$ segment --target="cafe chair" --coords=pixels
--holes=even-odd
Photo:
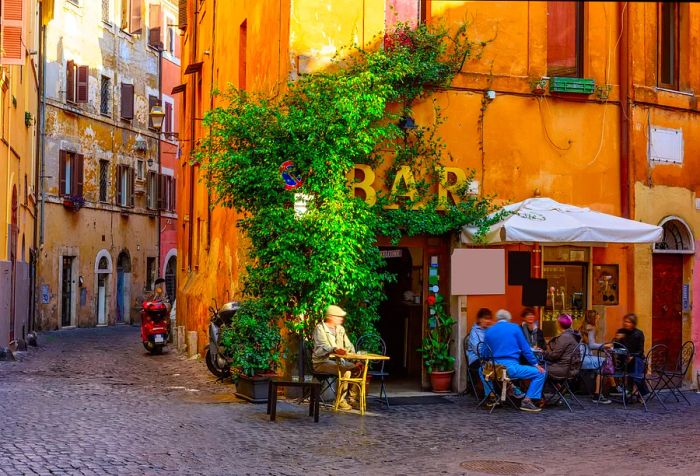
[[[366,373],[374,379],[379,379],[380,385],[379,395],[378,398],[384,401],[388,409],[389,407],[388,395],[386,390],[385,379],[389,374],[385,369],[385,360],[381,360],[381,361],[369,363],[370,367]],[[386,356],[387,354],[387,350],[385,341],[382,338],[375,335],[365,334],[357,342],[356,349],[359,351],[368,349],[363,348],[373,339],[377,339],[379,344],[379,354]]]
[[[478,375],[478,371],[475,371],[469,368],[468,345],[470,334],[467,334],[463,341],[463,351],[465,362],[467,366],[467,372],[466,370],[468,386],[464,391],[464,395],[467,395],[471,392],[474,396],[474,398],[478,401],[482,398],[479,394],[477,384],[480,380]]]
[[[329,389],[333,395],[332,401],[335,401],[337,395],[336,392],[336,381],[339,375],[335,374],[319,373],[313,371],[313,367],[310,349],[312,344],[304,343],[302,347],[305,369],[307,369],[312,378],[319,382],[321,386],[319,398],[321,403],[325,405],[329,405],[333,402],[326,401],[323,396]],[[302,398],[306,398],[305,394]]]
[[[550,404],[561,400],[567,407],[570,412],[573,412],[570,402],[566,397],[567,395],[582,408],[586,408],[584,406],[576,396],[572,390],[571,385],[579,376],[583,362],[588,351],[586,344],[577,344],[577,351],[573,354],[576,358],[571,361],[566,378],[556,377],[548,373],[545,385],[549,385],[555,392],[546,402]]]
[[[680,402],[679,395],[689,406],[691,404],[682,391],[682,387],[683,381],[692,364],[694,353],[694,345],[692,341],[687,341],[682,345],[675,363],[675,368],[669,369],[663,371],[665,385],[670,391],[671,395],[673,395],[677,402]]]
[[[477,408],[485,404],[492,394],[496,399],[497,403],[491,407],[489,414],[491,414],[496,406],[502,402],[508,402],[513,408],[518,409],[519,407],[511,396],[513,391],[513,386],[512,382],[508,376],[505,366],[496,363],[490,347],[484,342],[480,342],[477,347],[477,354],[481,363],[480,370],[485,380],[489,382],[491,386],[491,391],[487,393],[487,389],[484,387],[484,398],[478,403]]]
[[[643,397],[645,403],[649,403],[652,399],[656,398],[665,410],[667,410],[665,403],[658,393],[661,387],[665,384],[664,373],[667,365],[668,347],[663,344],[656,344],[648,352],[645,359],[646,363],[645,375],[645,379],[649,393]]]

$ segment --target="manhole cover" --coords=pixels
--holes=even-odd
[[[488,474],[510,476],[514,476],[544,473],[544,469],[535,465],[515,462],[491,460],[475,460],[473,461],[464,461],[460,466],[465,469],[476,472]]]

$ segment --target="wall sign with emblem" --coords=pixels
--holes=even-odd
[[[619,304],[619,267],[616,263],[612,265],[593,265],[593,305],[599,305],[610,306]]]

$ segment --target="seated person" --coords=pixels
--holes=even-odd
[[[362,371],[362,364],[356,364],[342,359],[338,362],[329,358],[330,354],[342,355],[355,352],[354,346],[350,341],[342,324],[347,313],[339,306],[331,305],[326,309],[324,321],[318,324],[313,331],[314,346],[312,356],[313,371],[316,373],[337,375],[339,367],[344,373],[343,377],[347,378],[351,376],[356,377],[360,376]],[[343,410],[348,410],[352,408],[351,404],[347,401],[344,394],[346,389],[338,388],[337,392],[343,392],[338,407]],[[358,390],[357,385],[350,385],[350,402],[356,404]]]
[[[521,313],[522,322],[521,325],[522,331],[531,348],[544,349],[545,347],[545,342],[542,330],[536,324],[535,310],[529,307],[525,307]]]
[[[540,366],[522,332],[518,326],[510,322],[512,318],[511,313],[502,309],[496,313],[496,323],[487,329],[485,333],[484,341],[492,351],[495,362],[504,366],[510,379],[526,379],[531,381],[520,407],[521,411],[538,412],[542,409],[535,405],[532,400],[541,398],[546,375],[544,367]],[[487,381],[484,388],[488,392],[492,392],[492,388]],[[520,365],[520,358],[524,359],[531,365]]]
[[[478,358],[477,349],[479,343],[483,342],[485,330],[493,324],[493,318],[491,310],[486,308],[480,308],[477,314],[476,321],[469,333],[467,341],[468,372],[471,372],[473,382],[477,381],[476,377],[479,373],[481,363]]]
[[[623,327],[617,330],[614,340],[620,343],[626,347],[629,354],[626,361],[627,370],[642,396],[648,393],[644,376],[645,363],[644,360],[644,351],[645,337],[642,331],[637,328],[637,315],[630,313],[623,317]]]
[[[581,356],[579,352],[578,345],[581,340],[580,334],[571,328],[573,321],[572,317],[567,314],[560,314],[557,320],[561,333],[557,336],[551,339],[549,343],[549,350],[544,352],[544,358],[547,363],[547,371],[551,376],[561,379],[571,378],[575,376],[579,369],[578,368],[581,361]]]
[[[594,354],[593,351],[597,351],[603,348],[604,344],[596,341],[596,329],[600,316],[596,310],[588,310],[580,327],[579,332],[581,336],[581,342],[587,345],[588,351],[582,363],[581,370],[599,370],[603,364],[605,359],[603,356]],[[600,373],[596,373],[595,380],[595,389],[593,393],[592,402],[599,404],[608,404],[613,403],[605,395],[601,395],[602,385],[602,381]]]

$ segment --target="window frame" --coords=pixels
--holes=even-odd
[[[107,117],[112,117],[112,109],[110,105],[112,97],[111,91],[112,93],[111,78],[108,76],[103,74],[100,78],[100,114]],[[103,109],[103,105],[106,107]]]
[[[98,201],[102,203],[108,203],[109,199],[109,160],[99,160],[99,174],[98,181],[99,179],[98,192]]]
[[[657,86],[661,88],[676,91],[680,91],[680,81],[681,17],[681,10],[679,2],[657,2]],[[673,63],[672,82],[668,83],[663,81],[662,62],[664,44],[663,39],[665,31],[663,20],[663,10],[664,6],[672,8],[673,22],[673,44],[672,61]]]
[[[574,43],[575,47],[575,71],[567,74],[553,72],[550,68],[549,57],[547,57],[547,76],[552,77],[560,77],[585,78],[584,64],[585,57],[584,53],[585,45],[585,14],[583,1],[577,1],[573,2],[555,2],[558,3],[575,3],[575,39]],[[551,4],[547,1],[547,5]]]

